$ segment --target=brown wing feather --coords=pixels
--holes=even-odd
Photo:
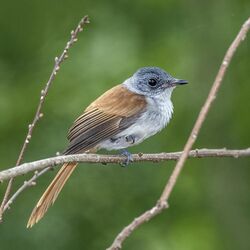
[[[90,149],[98,145],[102,141],[107,139],[119,133],[121,130],[127,127],[124,122],[122,128],[120,125],[122,120],[132,117],[143,111],[146,106],[146,102],[144,97],[140,95],[133,93],[127,89],[122,85],[118,85],[106,92],[95,101],[88,106],[85,111],[80,117],[76,119],[69,131],[68,136],[70,143],[67,150],[63,153],[70,154],[79,153]]]
[[[107,114],[110,114],[119,116],[128,117],[132,116],[146,107],[146,101],[144,96],[137,94],[134,93],[130,91],[125,87],[122,85],[117,85],[106,92],[97,99],[86,108],[86,111],[90,111],[95,108],[97,108]]]
[[[119,125],[120,119],[116,118],[116,119],[110,121],[95,127],[95,128],[90,129],[86,132],[80,133],[74,140],[70,141],[68,148],[65,152],[65,154],[71,154],[80,153],[88,150],[94,147],[95,147],[102,141],[112,137],[113,136],[118,133],[119,129]]]

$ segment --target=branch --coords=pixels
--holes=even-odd
[[[227,69],[236,50],[241,43],[245,38],[250,28],[250,17],[245,23],[244,23],[236,37],[227,51],[225,56],[220,67],[214,82],[206,100],[200,112],[196,121],[182,153],[176,164],[176,165],[168,181],[167,182],[162,194],[159,199],[155,206],[150,210],[141,215],[133,221],[128,226],[123,229],[115,239],[111,246],[108,250],[114,250],[121,249],[122,244],[127,237],[139,226],[148,221],[168,207],[167,203],[170,195],[183,168],[190,151],[198,136],[200,130],[206,118],[212,104],[215,99]]]
[[[54,157],[49,158],[27,163],[11,168],[4,170],[0,172],[0,182],[15,177],[26,174],[30,172],[36,171],[70,162],[87,163],[97,163],[108,164],[106,163],[119,164],[124,162],[124,156],[120,155],[110,155],[88,154],[76,154],[72,155],[65,155]],[[190,151],[188,157],[192,158],[225,157],[231,157],[235,158],[244,157],[250,157],[250,148],[238,150],[218,149],[198,149]],[[171,153],[143,154],[141,153],[133,155],[133,162],[158,162],[172,160],[178,160],[183,152],[173,152]]]
[[[16,163],[16,166],[20,164],[22,160],[27,147],[32,137],[32,135],[34,128],[39,120],[39,119],[43,117],[42,108],[49,90],[49,89],[53,82],[59,70],[61,65],[64,61],[64,60],[68,58],[68,51],[77,40],[77,35],[82,31],[84,26],[88,23],[89,23],[89,19],[88,16],[84,16],[79,23],[75,30],[72,30],[70,39],[67,43],[61,55],[60,56],[55,58],[55,63],[53,69],[51,73],[48,81],[45,86],[45,88],[41,90],[40,100],[34,117],[32,122],[28,127],[28,131]],[[7,202],[9,195],[10,194],[14,178],[10,178],[4,197],[1,204],[0,211],[0,222],[2,221],[2,217],[4,210],[4,208]]]
[[[3,213],[4,212],[8,209],[10,209],[10,206],[13,202],[23,191],[29,187],[35,186],[36,184],[36,180],[45,173],[52,168],[48,167],[39,172],[35,171],[35,172],[32,178],[27,181],[24,181],[23,185],[21,185],[19,189],[14,193],[6,203],[3,209]]]
[[[9,208],[9,207],[17,197],[20,194],[29,187],[36,185],[36,180],[54,166],[68,162],[96,163],[100,163],[104,164],[111,163],[120,163],[124,162],[124,157],[119,155],[107,155],[85,154],[81,154],[77,155],[71,155],[54,157],[33,162],[23,164],[19,166],[5,170],[0,173],[0,181],[6,180],[17,176],[25,174],[32,171],[35,171],[34,175],[28,181],[24,181],[23,185],[15,192],[5,205],[3,211]],[[244,157],[250,157],[250,148],[246,149],[238,150],[216,149],[197,149],[189,152],[189,158],[196,158],[219,157],[231,157],[235,158]],[[144,161],[153,162],[157,162],[171,160],[178,160],[182,152],[175,152],[171,153],[145,154],[140,153],[133,155],[134,162],[140,162]],[[149,214],[154,214],[152,208]],[[159,211],[158,206],[155,212]],[[146,211],[145,216],[149,213]],[[134,224],[137,225],[137,220]],[[42,170],[39,173],[38,170]]]

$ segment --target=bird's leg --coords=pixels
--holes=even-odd
[[[125,138],[128,143],[133,144],[135,143],[135,136],[131,135],[127,136]]]
[[[121,155],[126,156],[126,158],[120,165],[123,167],[125,167],[129,165],[129,163],[133,162],[133,158],[131,153],[125,149],[123,149],[119,152],[121,152]]]

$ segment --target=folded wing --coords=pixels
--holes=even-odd
[[[116,135],[128,127],[133,123],[134,119],[130,119],[133,117],[138,117],[143,112],[146,107],[146,102],[145,97],[132,92],[122,85],[118,85],[105,93],[87,107],[84,113],[80,117],[76,119],[69,131],[68,138],[70,142],[65,154],[74,154],[83,152],[95,147],[101,142],[110,138]]]

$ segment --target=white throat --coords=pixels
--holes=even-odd
[[[171,100],[171,96],[173,89],[173,88],[169,89],[167,89],[163,92],[153,97],[146,97],[146,98],[148,105],[148,112],[158,114],[158,119],[157,119],[160,124],[159,129],[160,130],[165,127],[170,120],[172,116],[173,112],[173,105]]]
[[[171,96],[173,91],[175,87],[171,87],[166,89],[160,93],[156,95],[152,96],[145,96],[148,104],[148,111],[153,112],[155,112],[160,114],[167,120],[164,122],[164,126],[168,123],[172,116],[173,110],[173,105],[171,101]],[[123,85],[125,85],[127,89],[131,91],[132,92],[142,95],[143,95],[140,91],[131,84],[131,77],[123,82]]]

